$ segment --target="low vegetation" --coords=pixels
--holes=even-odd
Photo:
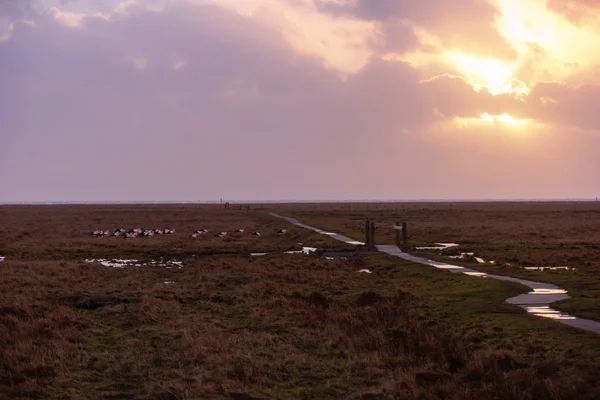
[[[61,213],[33,208],[26,211],[1,208],[0,239],[7,258],[0,267],[0,399],[34,399],[297,399],[594,399],[600,397],[597,379],[600,366],[599,336],[525,314],[520,308],[503,303],[504,299],[526,291],[520,285],[448,273],[379,254],[358,254],[347,259],[332,259],[279,252],[298,246],[297,242],[330,246],[329,237],[289,227],[263,213],[192,206],[165,206],[147,210],[115,207],[97,214],[90,208],[60,210],[68,224],[61,223]],[[113,224],[175,227],[175,236],[143,239],[81,238],[90,231],[112,219],[121,219]],[[113,268],[83,261],[84,253],[78,245],[98,257],[151,254],[158,257],[183,259],[183,269],[152,266]],[[268,235],[263,244],[244,236],[224,243],[208,238],[198,241],[182,233],[204,227],[217,231],[236,228],[242,223],[248,230],[288,228],[287,236]],[[249,257],[247,251],[266,245],[277,253],[259,257]],[[168,214],[180,213],[181,221],[169,220]],[[20,233],[10,236],[21,218]],[[193,250],[203,253],[203,257],[192,257]],[[373,273],[358,273],[365,268]]]
[[[392,227],[396,221],[407,221],[411,246],[431,245],[436,242],[454,242],[460,244],[460,251],[472,252],[486,260],[494,260],[496,265],[486,265],[453,261],[488,272],[553,283],[567,290],[573,298],[556,305],[562,310],[586,318],[600,320],[600,202],[550,203],[431,203],[278,205],[277,209],[284,214],[296,217],[303,222],[359,238],[364,237],[364,221],[368,219],[377,222],[376,241],[380,244],[395,244],[395,233]],[[566,266],[575,269],[570,271],[528,271],[521,267]],[[436,258],[435,254],[424,255]]]

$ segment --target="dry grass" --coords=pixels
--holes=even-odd
[[[320,246],[333,245],[337,243],[327,237],[299,228],[289,226],[286,222],[269,217],[264,211],[226,210],[219,206],[203,205],[147,205],[119,206],[88,205],[80,206],[0,206],[0,254],[14,260],[45,260],[120,257],[143,258],[172,257],[181,258],[219,254],[247,254],[251,252],[266,252],[299,249],[298,243],[310,242]],[[125,239],[121,237],[92,238],[88,233],[99,229],[112,231],[120,226],[129,229],[139,227],[145,229],[176,229],[176,234],[144,238]],[[210,229],[209,234],[194,239],[190,237],[192,232],[203,228]],[[223,239],[215,238],[214,234],[220,231],[228,231],[229,235]],[[285,235],[278,235],[277,230],[283,227],[289,228]],[[234,234],[235,229],[245,228],[245,234]],[[258,230],[262,235],[259,239],[250,234]]]
[[[224,229],[259,227],[266,231],[286,225],[259,213],[225,213],[219,209],[166,206],[150,212],[132,207],[99,209],[73,208],[16,210],[4,208],[1,229],[6,261],[0,264],[0,399],[250,399],[254,398],[347,399],[409,398],[430,399],[594,399],[600,397],[597,381],[600,359],[597,336],[526,315],[520,309],[501,302],[523,290],[518,285],[451,274],[378,255],[345,260],[331,260],[299,255],[275,255],[249,259],[245,252],[260,247],[249,236],[213,245],[213,238],[194,242],[184,230],[221,223]],[[182,270],[158,267],[112,268],[80,261],[81,248],[97,253],[179,254],[186,264]],[[100,224],[119,219],[114,225],[173,226],[182,236],[140,239],[140,243],[115,238],[112,249],[101,243],[107,240],[80,236]],[[269,236],[264,242],[275,249],[288,249],[301,240],[308,244],[330,239],[325,236],[291,228],[287,237]],[[180,221],[168,219],[169,213],[180,213]],[[363,267],[373,270],[371,275],[355,272]],[[193,251],[204,252],[205,257],[188,257]],[[6,238],[20,225],[19,235]],[[172,249],[173,243],[183,246],[184,251]]]
[[[503,398],[524,399],[595,398],[600,394],[595,382],[600,353],[595,338],[559,326],[554,334],[572,341],[565,343],[542,335],[549,327],[534,320],[525,322],[518,310],[496,306],[487,310],[516,324],[512,329],[503,321],[491,325],[474,309],[459,318],[445,316],[458,302],[453,293],[440,291],[434,298],[406,291],[412,284],[430,282],[433,288],[457,284],[473,296],[485,289],[507,295],[494,282],[442,275],[437,271],[424,271],[409,264],[394,264],[381,257],[360,261],[334,261],[289,255],[249,260],[215,258],[191,262],[181,271],[155,267],[119,269],[84,263],[7,262],[3,267],[0,303],[0,344],[4,350],[0,362],[0,391],[7,398],[61,398],[66,399],[147,398],[186,399],[219,398],[410,398],[434,399]],[[377,276],[366,277],[354,271],[364,266],[376,270]]]

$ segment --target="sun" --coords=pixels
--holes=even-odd
[[[558,77],[564,77],[575,59],[579,65],[588,57],[589,48],[595,48],[600,42],[590,41],[590,36],[585,29],[575,27],[563,18],[548,10],[546,0],[492,0],[498,11],[498,17],[495,22],[496,30],[516,52],[515,58],[507,62],[491,58],[480,57],[464,53],[454,49],[448,49],[444,54],[445,60],[467,79],[478,92],[485,88],[494,95],[508,93],[521,97],[529,94],[529,87],[519,79],[531,81],[539,78],[549,70]],[[531,52],[543,52],[544,59],[535,58],[538,65],[533,70],[530,66],[525,70],[521,67],[531,59]],[[519,74],[526,74],[520,78]]]
[[[523,120],[517,119],[505,113],[498,115],[492,115],[486,112],[481,115],[480,118],[483,122],[492,123],[496,122],[510,126],[517,127],[525,125],[527,121]]]
[[[506,85],[511,81],[515,66],[490,58],[482,58],[460,53],[451,52],[447,52],[445,56],[447,60],[461,71],[471,82],[475,88],[479,90],[484,86],[493,94],[497,94],[509,91],[513,88]]]
[[[459,117],[454,119],[453,122],[455,126],[463,128],[489,126],[487,127],[507,128],[511,128],[510,131],[519,132],[525,128],[534,126],[534,121],[527,119],[522,119],[516,118],[506,113],[494,115],[485,112],[477,117]]]

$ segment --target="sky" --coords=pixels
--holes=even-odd
[[[600,0],[113,0],[1,0],[0,5],[0,202],[47,201],[117,201],[304,200],[594,198],[600,195],[600,43]]]

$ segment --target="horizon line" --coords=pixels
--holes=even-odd
[[[132,205],[183,204],[196,204],[215,205],[227,203],[234,204],[307,204],[324,203],[328,204],[343,203],[434,203],[461,202],[467,203],[482,202],[597,202],[599,197],[591,198],[485,198],[463,199],[458,198],[454,199],[321,199],[301,200],[289,199],[267,200],[231,200],[227,199],[219,200],[109,200],[105,201],[91,200],[59,201],[0,201],[0,205],[109,205],[128,204]]]

